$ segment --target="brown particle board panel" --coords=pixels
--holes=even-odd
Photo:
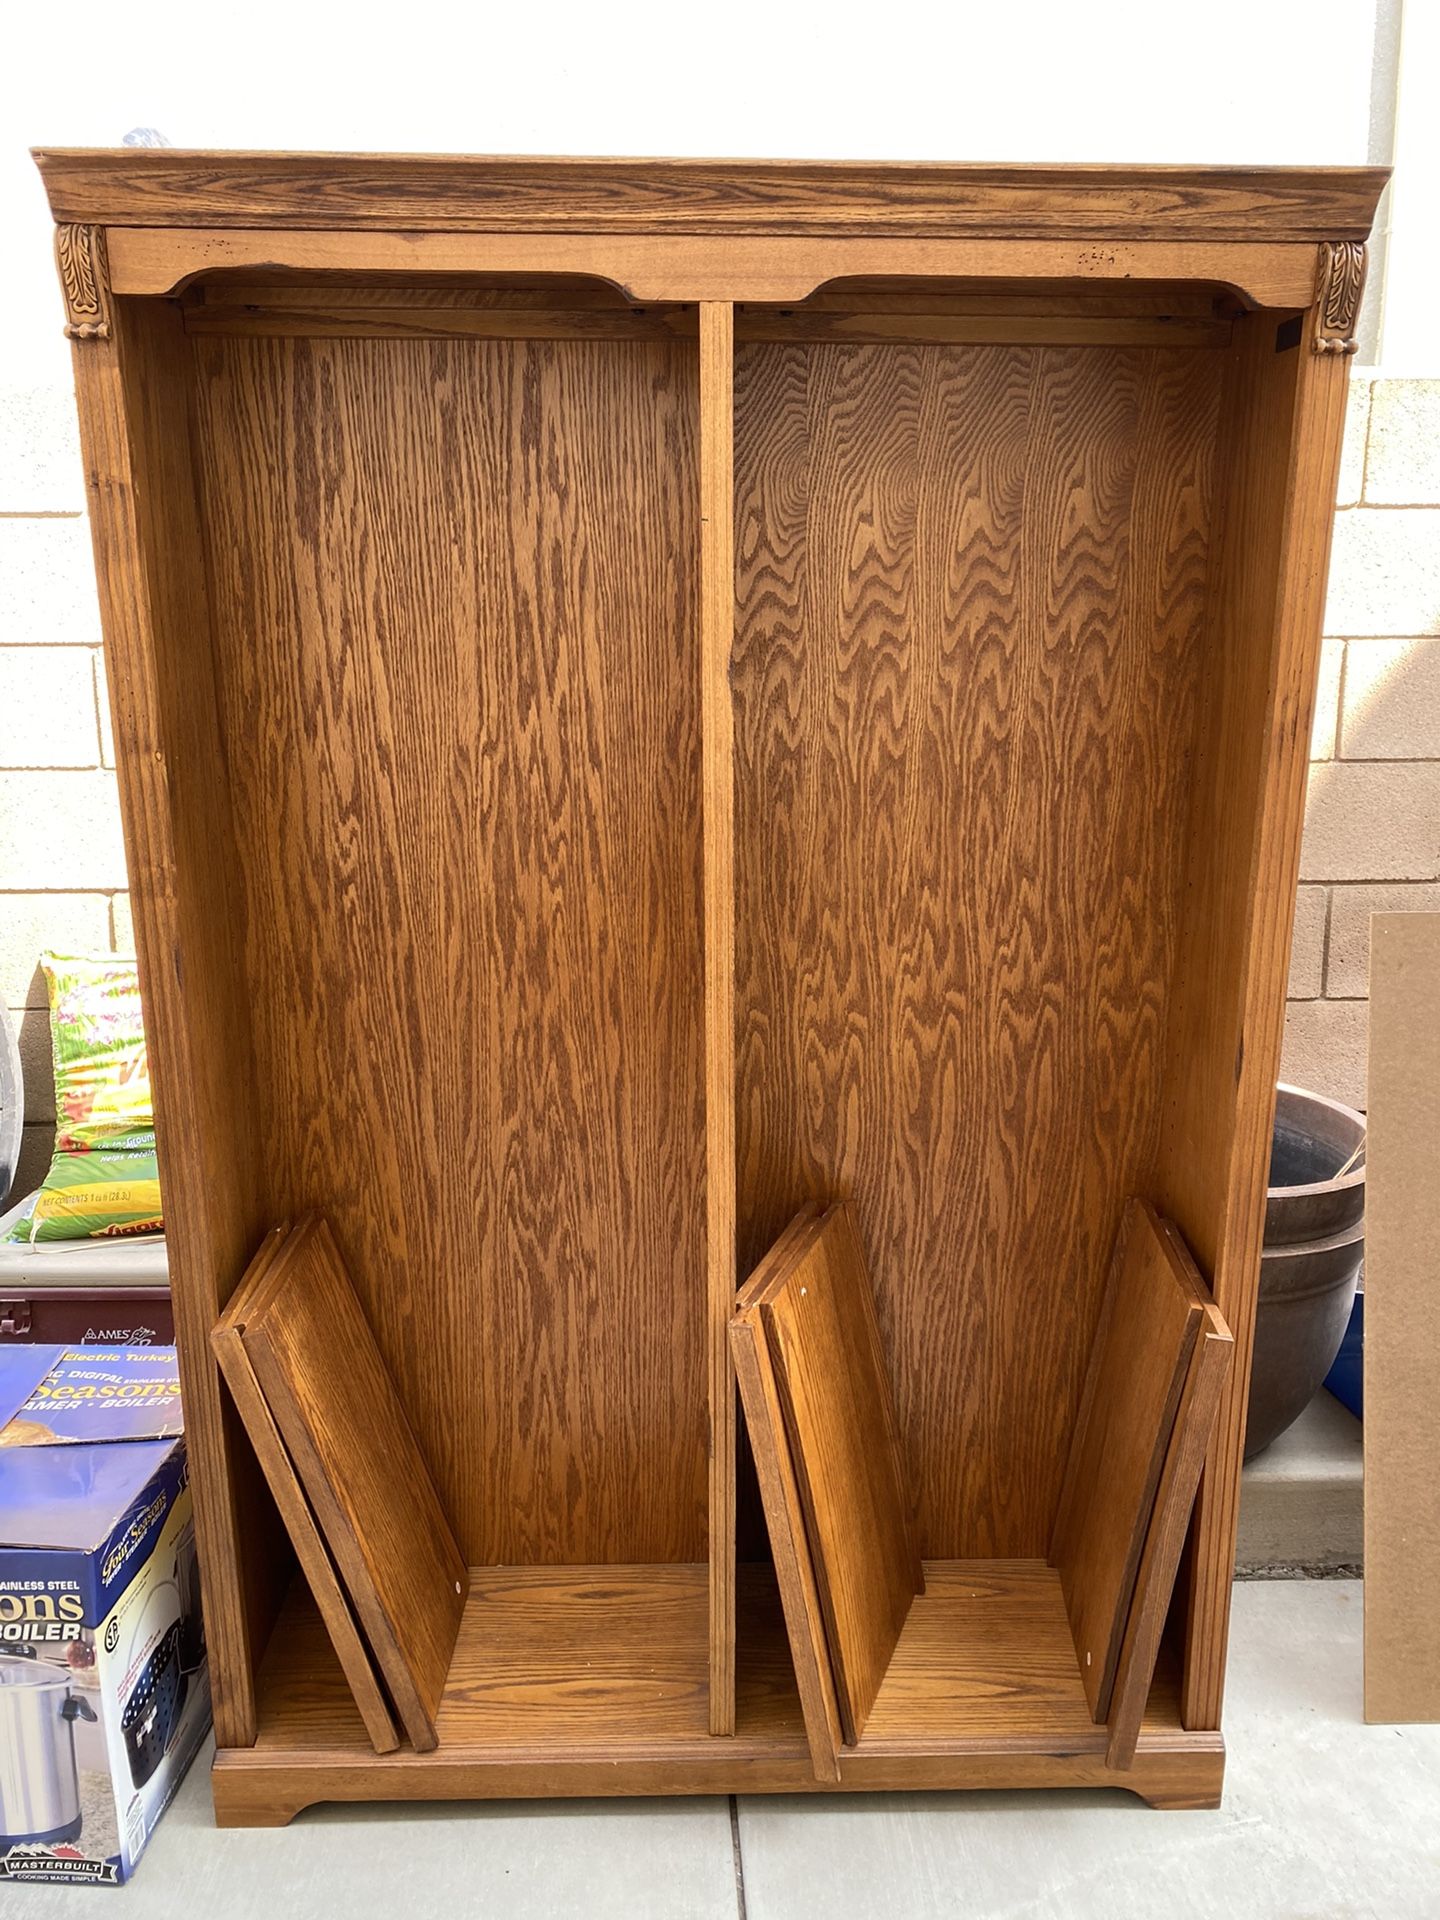
[[[1159,1217],[1144,1202],[1129,1202],[1117,1241],[1071,1444],[1049,1556],[1060,1576],[1087,1695],[1096,1721],[1106,1720],[1141,1559],[1202,1318],[1201,1288],[1188,1258],[1183,1259]]]
[[[705,1259],[696,375],[693,344],[202,339],[192,342],[223,727],[243,869],[245,955],[273,1212],[326,1211],[466,1555],[478,1563],[702,1560],[706,1533]]]
[[[229,1312],[213,1330],[210,1340],[228,1387],[288,1533],[298,1560],[375,1751],[393,1751],[399,1743],[393,1716],[351,1607],[295,1469],[243,1347],[243,1325]],[[248,1312],[258,1305],[262,1279],[270,1272],[287,1230],[282,1226],[268,1235],[236,1292],[235,1300]]]
[[[1168,976],[1182,930],[1178,869],[1204,623],[1212,469],[1223,355],[1177,349],[746,345],[737,350],[737,1118],[742,1272],[806,1197],[854,1196],[918,1497],[919,1547],[931,1557],[1044,1557],[1111,1244],[1125,1194],[1142,1186],[1155,1143]]]
[[[466,1569],[407,1420],[324,1219],[311,1214],[290,1230],[249,1288],[236,1290],[225,1323],[237,1329],[248,1360],[413,1746],[420,1751],[435,1746],[435,1721],[465,1600]]]
[[[1436,1383],[1440,1368],[1440,1325],[1435,1314],[1440,1282],[1440,913],[1377,914],[1371,920],[1369,1094],[1366,1175],[1364,1716],[1370,1722],[1440,1722],[1440,1416]]]
[[[912,1600],[924,1583],[910,1525],[911,1490],[897,1437],[889,1380],[852,1208],[843,1203],[829,1209],[817,1227],[794,1235],[792,1256],[778,1264],[756,1307],[764,1329],[784,1432],[772,1436],[775,1449],[788,1445],[821,1612],[841,1723],[847,1745],[859,1740]]]

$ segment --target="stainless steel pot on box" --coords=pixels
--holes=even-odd
[[[77,1838],[82,1822],[73,1727],[77,1717],[92,1721],[97,1717],[87,1702],[72,1692],[69,1670],[38,1659],[0,1655],[0,1853],[13,1844],[58,1843]]]

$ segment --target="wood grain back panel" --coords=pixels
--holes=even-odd
[[[924,1582],[910,1524],[911,1490],[898,1443],[889,1382],[861,1250],[848,1204],[829,1208],[817,1230],[799,1235],[799,1248],[762,1294],[756,1307],[764,1326],[820,1601],[842,1729],[848,1745],[859,1739],[913,1598]]]
[[[1126,1768],[1133,1762],[1202,1470],[1233,1358],[1234,1340],[1172,1225],[1166,1227],[1202,1301],[1200,1325],[1165,1460],[1137,1574],[1135,1588],[1119,1656],[1109,1712],[1108,1764]]]
[[[235,1312],[244,1350],[337,1566],[407,1733],[418,1751],[436,1745],[435,1723],[468,1586],[468,1573],[410,1425],[325,1220],[310,1214],[288,1234],[260,1279],[254,1308]]]
[[[1167,983],[1179,934],[1178,870],[1203,616],[1220,355],[1156,349],[746,345],[737,350],[737,1136],[740,1269],[770,1243],[801,1200],[842,1192],[855,1198],[918,1495],[920,1548],[934,1557],[1045,1556],[1084,1364],[1124,1195],[1143,1188],[1155,1141]]]
[[[695,355],[693,343],[197,340],[199,436],[222,709],[244,871],[242,917],[273,1212],[326,1212],[468,1559],[478,1563],[701,1562],[706,1554],[705,1218]]]
[[[1117,1664],[1163,1470],[1202,1319],[1201,1290],[1189,1258],[1182,1259],[1164,1223],[1145,1202],[1130,1201],[1117,1242],[1068,1457],[1049,1558],[1059,1572],[1087,1697],[1097,1722],[1108,1717]]]
[[[212,1333],[210,1342],[284,1524],[355,1703],[376,1753],[395,1751],[400,1740],[369,1651],[362,1640],[348,1596],[342,1588],[331,1556],[244,1349],[242,1334],[246,1315],[258,1305],[287,1229],[279,1226],[268,1235]]]

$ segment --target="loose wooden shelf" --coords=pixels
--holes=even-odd
[[[670,1565],[474,1570],[433,1752],[375,1755],[304,1581],[293,1583],[259,1672],[257,1743],[220,1755],[213,1778],[220,1824],[282,1824],[315,1799],[419,1799],[824,1790],[813,1777],[775,1583],[768,1567],[740,1567],[736,1732],[721,1745],[707,1731],[707,1569]],[[1105,1765],[1106,1731],[1091,1721],[1057,1576],[1043,1561],[931,1562],[864,1737],[842,1757],[840,1785],[847,1791],[1030,1785],[1122,1785],[1161,1804],[1211,1804],[1219,1799],[1224,1754],[1218,1734],[1186,1734],[1179,1722],[1177,1674],[1169,1663],[1156,1676],[1133,1770],[1118,1772]]]
[[[74,359],[155,1096],[212,1665],[220,1817],[276,1821],[316,1798],[1121,1784],[1159,1805],[1216,1800],[1231,1565],[1268,1147],[1335,476],[1377,170],[908,167],[199,154],[42,152]],[[429,1752],[371,1750],[209,1343],[268,1229],[323,1213],[471,1584]],[[759,1499],[738,1459],[730,1332],[736,1287],[805,1204],[854,1206],[926,1570],[859,1738],[817,1783],[775,1588],[746,1569],[767,1551]],[[1234,1343],[1158,1680],[1128,1688],[1125,1727],[1093,1721],[1057,1573],[1045,1566],[1121,1213],[1136,1196],[1176,1226]],[[1149,1670],[1200,1460],[1194,1436],[1134,1476],[1164,1511],[1147,1536],[1113,1531],[1117,1594],[1138,1582],[1119,1667]],[[319,1576],[333,1565],[293,1489],[287,1517]]]

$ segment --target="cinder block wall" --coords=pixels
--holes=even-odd
[[[1283,1069],[1287,1078],[1363,1106],[1369,913],[1379,908],[1440,907],[1440,381],[1360,375],[1354,378],[1338,507],[1321,686],[1316,720]],[[128,951],[131,932],[80,464],[70,396],[49,388],[5,396],[0,409],[0,988],[20,1030],[26,1077],[27,1131],[18,1192],[38,1182],[48,1159],[53,1127],[48,1031],[37,957],[42,948]]]
[[[1323,661],[1314,733],[1282,1072],[1286,1078],[1357,1106],[1365,1106],[1369,917],[1373,911],[1440,908],[1440,380],[1360,375],[1353,378],[1334,537]]]
[[[15,1191],[26,1192],[43,1178],[53,1139],[53,1089],[44,983],[36,961],[45,948],[84,952],[127,951],[132,937],[82,476],[70,394],[49,388],[17,393],[12,387],[0,395],[0,989],[19,1033],[25,1081],[26,1130]]]

